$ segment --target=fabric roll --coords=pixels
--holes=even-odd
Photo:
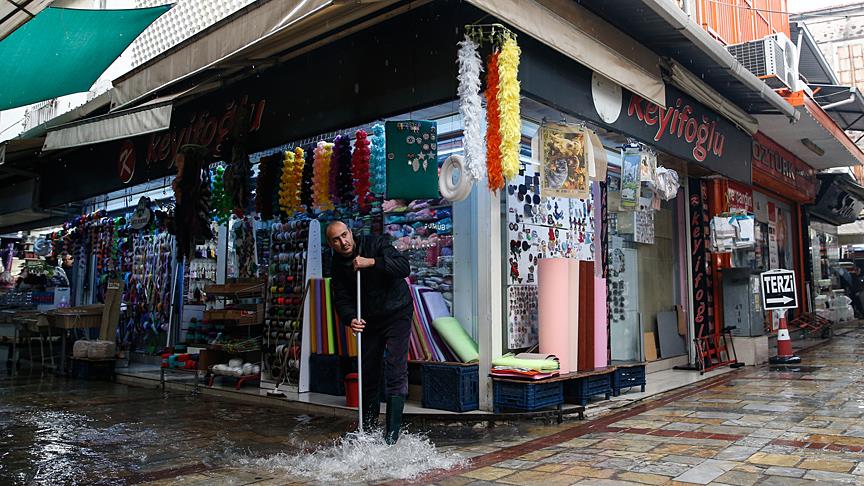
[[[567,310],[568,342],[569,362],[570,368],[562,368],[562,373],[576,372],[578,363],[579,353],[579,314],[580,300],[578,292],[580,288],[580,276],[579,260],[572,259],[568,259],[568,297],[566,301]],[[587,274],[584,278],[591,278]]]
[[[608,352],[607,301],[607,296],[606,279],[595,277],[594,286],[594,320],[595,326],[594,341],[594,362],[595,368],[600,368],[608,366]]]
[[[432,324],[434,328],[462,363],[469,363],[479,360],[479,352],[477,344],[468,334],[459,322],[459,321],[452,317],[442,317],[434,320]]]
[[[569,260],[564,258],[545,258],[539,259],[538,270],[538,281],[539,285],[538,300],[538,318],[539,349],[541,353],[558,356],[561,370],[571,370],[570,341],[570,311],[568,301],[571,297],[569,293]]]

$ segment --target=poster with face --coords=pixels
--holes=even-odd
[[[540,155],[541,191],[543,196],[554,197],[584,199],[588,197],[590,184],[588,163],[586,155],[586,145],[589,141],[583,128],[556,124],[548,124],[540,127],[538,131]]]

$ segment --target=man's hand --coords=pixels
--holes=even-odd
[[[366,258],[361,256],[357,256],[353,261],[353,267],[355,271],[366,268],[372,268],[375,264],[375,258]]]
[[[363,332],[366,323],[365,320],[355,318],[351,322],[350,326],[353,332],[357,333],[359,332]]]

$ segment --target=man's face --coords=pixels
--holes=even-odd
[[[345,257],[350,257],[353,253],[355,242],[351,231],[344,223],[337,223],[329,227],[327,231],[327,237],[330,247],[339,254]]]

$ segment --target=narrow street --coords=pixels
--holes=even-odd
[[[864,484],[864,393],[861,389],[864,359],[859,351],[864,333],[856,324],[840,329],[830,342],[802,352],[803,364],[798,371],[750,367],[683,388],[586,422],[568,421],[559,427],[524,422],[493,427],[441,426],[424,432],[441,455],[457,466],[451,470],[425,471],[415,478],[416,483],[449,485],[514,484],[548,485],[567,484],[727,484],[731,485]],[[329,445],[352,426],[347,420],[297,415],[244,403],[119,385],[28,375],[26,371],[0,381],[0,476],[5,484],[258,484],[318,483],[383,482],[415,473],[411,468],[373,471],[375,458],[365,467],[356,462],[344,467],[359,470],[355,476],[330,466],[333,477],[297,459]],[[432,448],[413,433],[388,452],[391,468],[403,455],[409,463]],[[378,443],[371,450],[385,453],[387,447]]]

